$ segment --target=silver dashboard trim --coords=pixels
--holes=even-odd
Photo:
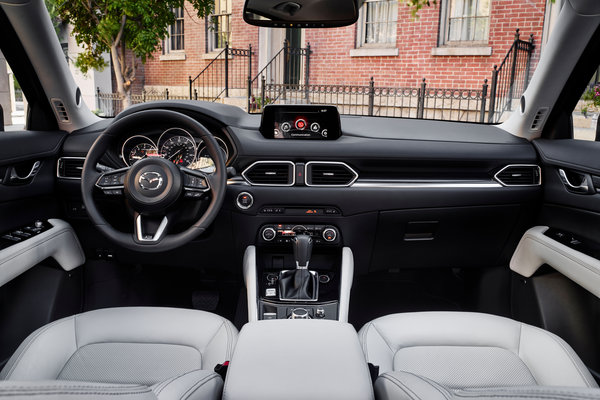
[[[397,181],[388,180],[374,181],[368,180],[363,181],[359,180],[350,186],[356,188],[382,188],[405,189],[443,188],[463,189],[478,188],[499,188],[503,187],[501,184],[493,181],[483,181],[461,182],[419,182]]]
[[[540,186],[542,183],[542,175],[541,166],[534,164],[509,164],[501,169],[495,174],[493,178],[503,186],[506,187],[527,187]],[[498,177],[499,174],[511,167],[532,167],[537,168],[539,177],[538,183],[532,184],[525,184],[521,185],[517,184],[507,184],[501,181]]]
[[[68,177],[60,175],[60,164],[62,160],[69,159],[73,159],[84,160],[84,163],[86,158],[84,157],[61,157],[57,160],[56,171],[56,176],[61,179],[77,180],[81,180],[81,177]]]

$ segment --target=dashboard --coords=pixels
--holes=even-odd
[[[277,113],[258,115],[248,114],[240,108],[217,103],[170,101],[136,105],[122,112],[118,118],[143,110],[166,109],[183,113],[200,122],[214,135],[227,159],[228,173],[227,190],[220,214],[204,236],[180,250],[202,264],[239,271],[239,263],[247,246],[256,244],[261,227],[290,224],[308,226],[337,226],[344,245],[352,248],[358,274],[391,268],[390,261],[402,259],[410,267],[457,265],[471,266],[496,265],[508,262],[504,247],[511,247],[521,236],[520,226],[526,226],[542,191],[538,180],[528,185],[504,184],[500,178],[538,171],[537,153],[529,142],[511,135],[495,126],[477,124],[388,118],[341,116],[316,116],[303,109],[284,107]],[[214,169],[201,139],[175,126],[140,126],[116,144],[100,163],[110,168],[122,168],[146,157],[163,157],[178,165],[209,172]],[[68,161],[82,163],[93,142],[113,121],[107,120],[69,135],[62,147],[61,157]],[[94,244],[101,240],[86,222],[86,212],[80,208],[81,184],[74,178],[61,179],[60,167],[58,174],[67,215],[81,221],[80,229],[95,239],[86,241]],[[277,124],[303,120],[301,132],[317,121],[321,139],[273,138]],[[98,195],[116,221],[128,221],[126,216],[121,217],[114,197]],[[122,251],[119,258],[158,264],[160,259],[150,255],[130,254]],[[197,212],[194,201],[182,198],[179,213],[192,217]],[[175,265],[177,257],[169,257],[161,262]],[[522,165],[528,167],[525,171],[505,169]],[[333,141],[329,135],[337,130],[340,135]],[[323,138],[322,129],[327,129],[327,139]],[[182,258],[181,264],[189,265],[189,260]],[[113,247],[108,243],[96,247]]]

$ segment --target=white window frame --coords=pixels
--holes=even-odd
[[[232,0],[215,0],[215,4],[213,7],[213,11],[207,18],[207,27],[206,31],[207,37],[207,52],[214,52],[222,50],[225,47],[223,42],[221,46],[217,47],[216,38],[216,33],[214,30],[212,22],[214,18],[226,18],[228,27],[227,36],[228,36],[226,41],[231,45],[232,9]],[[226,10],[216,10],[217,4],[224,2],[226,3]]]
[[[170,55],[178,56],[185,54],[185,29],[184,12],[183,8],[174,8],[173,12],[175,16],[175,23],[168,27],[168,37],[162,40],[162,52],[161,59],[170,59]],[[173,39],[174,34],[181,37],[181,48],[175,48],[178,46],[173,46]],[[182,27],[181,28],[181,33],[176,32],[178,26]]]
[[[369,0],[365,0],[359,11],[359,16],[357,24],[356,41],[356,49],[377,48],[396,48],[397,34],[398,8],[398,0]],[[382,2],[384,1],[389,1],[391,7],[388,23],[393,25],[393,40],[389,42],[366,43],[367,25],[367,3]],[[396,51],[394,55],[398,55]]]
[[[485,38],[481,40],[449,40],[450,18],[450,8],[452,3],[459,0],[446,0],[441,2],[440,13],[440,21],[438,43],[439,46],[483,46],[488,45],[490,29],[492,0],[489,0],[490,4],[487,16],[483,15],[480,16],[476,14],[473,18],[487,18],[487,34]],[[483,0],[474,0],[478,3]]]

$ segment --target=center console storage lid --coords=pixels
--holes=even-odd
[[[322,320],[268,320],[249,323],[244,326],[239,335],[237,345],[227,373],[223,396],[223,400],[267,400],[271,399],[350,400],[354,399],[367,400],[374,398],[369,369],[360,345],[357,334],[352,325],[336,321]]]

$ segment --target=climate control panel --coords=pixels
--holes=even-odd
[[[263,244],[289,244],[296,235],[301,234],[306,234],[311,236],[315,245],[336,245],[341,243],[341,236],[338,228],[334,226],[330,225],[296,224],[287,224],[279,223],[277,224],[270,224],[262,226],[259,231],[258,238],[259,242]]]

